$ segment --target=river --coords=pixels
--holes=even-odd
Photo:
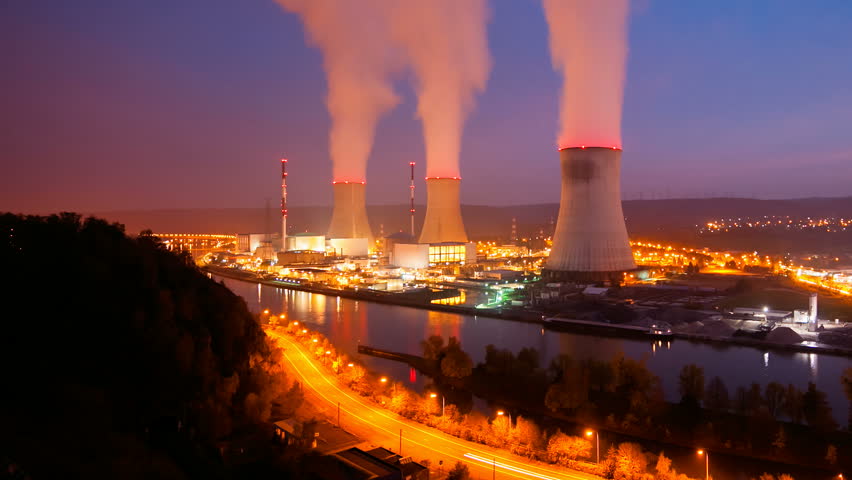
[[[552,359],[561,354],[569,354],[576,358],[610,359],[620,352],[635,359],[645,358],[648,369],[661,378],[668,400],[678,401],[677,376],[684,365],[695,364],[704,368],[706,381],[717,375],[723,379],[732,398],[737,388],[757,382],[764,386],[770,382],[791,383],[804,390],[811,381],[827,395],[834,417],[840,425],[847,425],[848,404],[840,382],[841,372],[852,364],[849,358],[822,354],[765,351],[751,347],[691,342],[682,340],[658,343],[652,341],[599,337],[543,330],[540,325],[491,318],[430,311],[399,306],[380,304],[279,288],[213,276],[245,300],[250,310],[258,312],[268,308],[273,313],[286,314],[288,319],[305,322],[309,328],[322,332],[339,349],[355,357],[358,344],[411,354],[422,354],[420,342],[431,335],[456,336],[476,364],[484,359],[485,346],[490,344],[517,352],[526,346],[539,350],[542,366],[548,366]],[[414,376],[407,366],[393,361],[362,356],[360,360],[373,370],[385,373],[394,380],[413,384],[414,389],[423,388],[424,380]]]

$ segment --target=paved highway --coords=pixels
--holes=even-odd
[[[402,456],[412,456],[415,461],[426,459],[431,460],[433,472],[438,470],[439,461],[443,461],[444,472],[458,461],[468,465],[474,478],[532,479],[547,480],[591,480],[601,478],[589,474],[543,464],[497,449],[460,439],[407,419],[377,406],[338,383],[337,379],[321,367],[303,347],[284,334],[268,329],[267,334],[276,339],[284,350],[284,356],[291,371],[295,372],[297,379],[320,404],[316,406],[325,410],[333,420],[339,404],[342,428],[373,444],[383,446],[399,454],[400,430],[402,438]]]

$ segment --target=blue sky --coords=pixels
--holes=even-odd
[[[0,5],[0,154],[4,175],[0,176],[0,209],[17,211],[92,210],[139,208],[259,206],[278,199],[278,157],[290,158],[290,201],[296,205],[331,204],[324,75],[319,51],[307,45],[298,18],[281,10],[272,0],[7,0]],[[694,3],[675,0],[633,0],[623,123],[624,147],[622,184],[625,198],[704,196],[726,194],[772,198],[850,195],[852,168],[852,1],[721,0]],[[560,80],[550,63],[545,22],[539,2],[532,0],[492,0],[489,42],[494,65],[487,87],[469,118],[462,145],[463,203],[492,205],[558,202],[558,158],[554,149]],[[418,186],[423,193],[423,144],[409,75],[396,82],[404,102],[381,120],[368,170],[368,202],[389,204],[407,202],[408,161],[418,161]]]

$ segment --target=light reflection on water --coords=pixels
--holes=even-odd
[[[764,385],[772,380],[784,384],[792,383],[803,390],[811,380],[828,395],[836,421],[842,425],[846,424],[848,405],[840,383],[841,372],[852,363],[848,358],[826,355],[778,351],[768,352],[759,349],[730,345],[695,343],[679,340],[670,342],[633,340],[588,336],[544,330],[539,325],[364,302],[265,286],[258,287],[249,283],[225,279],[225,284],[245,299],[250,310],[258,312],[268,307],[274,314],[285,313],[288,319],[298,320],[323,333],[341,350],[355,357],[359,343],[393,351],[415,354],[421,354],[420,342],[431,335],[456,336],[475,362],[483,361],[486,344],[490,344],[516,352],[525,347],[534,347],[540,352],[541,366],[546,367],[560,354],[567,354],[577,358],[611,359],[618,354],[645,361],[650,370],[660,377],[669,400],[676,400],[678,371],[686,364],[694,363],[704,368],[706,381],[718,375],[732,394],[738,388],[756,382]],[[371,357],[359,357],[369,368],[386,373],[397,381],[409,383],[409,368],[404,364]],[[429,381],[418,375],[414,387],[421,388]]]

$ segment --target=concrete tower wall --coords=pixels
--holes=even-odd
[[[419,240],[420,243],[431,243],[454,242],[468,243],[468,238],[464,228],[460,206],[460,178],[426,178],[427,192],[427,208],[424,223]]]
[[[332,217],[328,233],[328,238],[366,238],[373,242],[373,236],[369,225],[366,208],[365,193],[366,187],[364,183],[346,182],[335,182],[333,186],[334,196],[334,205]]]
[[[578,280],[595,280],[611,278],[635,267],[624,220],[620,194],[620,168],[621,150],[602,147],[564,148],[560,153],[562,176],[562,187],[560,209],[555,231],[551,253],[546,265],[547,274],[552,277],[574,278]]]

